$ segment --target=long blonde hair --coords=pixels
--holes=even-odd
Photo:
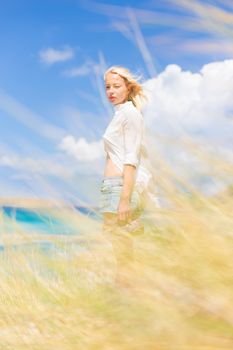
[[[117,74],[124,79],[125,82],[127,87],[129,87],[129,91],[128,100],[131,101],[138,110],[141,110],[144,104],[146,97],[143,92],[143,90],[142,85],[138,82],[139,78],[139,77],[134,76],[127,68],[119,66],[113,66],[108,69],[107,70],[104,75],[104,80],[106,79],[106,75],[109,73]]]

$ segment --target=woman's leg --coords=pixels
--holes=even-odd
[[[126,280],[126,275],[129,271],[131,265],[134,259],[133,239],[130,235],[124,228],[124,226],[119,226],[117,219],[117,214],[109,213],[104,213],[103,216],[104,221],[103,226],[103,231],[107,239],[111,241],[113,249],[114,254],[116,259],[117,265],[116,283],[121,284],[125,284]]]

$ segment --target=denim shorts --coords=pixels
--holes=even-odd
[[[102,184],[100,189],[101,193],[100,202],[100,212],[103,213],[107,212],[112,213],[117,213],[123,184],[123,177],[121,176],[109,176],[111,177],[106,177],[102,180]],[[142,206],[141,199],[140,195],[138,191],[134,189],[131,196],[131,200],[130,204],[132,212],[135,213],[140,213],[142,210]]]

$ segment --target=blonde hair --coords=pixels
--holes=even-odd
[[[106,75],[109,73],[117,74],[124,79],[125,82],[127,87],[129,87],[129,91],[128,100],[132,102],[137,109],[141,110],[144,104],[146,97],[143,92],[143,90],[142,85],[138,82],[140,78],[135,76],[126,68],[119,66],[113,66],[108,69],[107,70],[104,75],[104,80],[106,79]]]

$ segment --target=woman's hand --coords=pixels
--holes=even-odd
[[[127,199],[120,199],[120,200],[118,208],[118,221],[120,224],[124,224],[130,221],[131,219],[131,214],[130,201]]]

